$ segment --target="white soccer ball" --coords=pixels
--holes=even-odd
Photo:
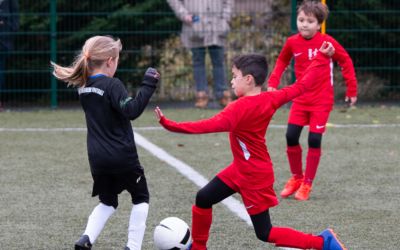
[[[180,249],[187,249],[191,242],[191,235],[190,230],[188,224],[184,221],[176,217],[169,217],[162,220],[156,227],[154,231],[154,243],[158,250]]]

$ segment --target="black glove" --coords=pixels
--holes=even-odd
[[[143,84],[147,85],[154,86],[158,83],[159,78],[160,80],[160,75],[156,69],[151,67],[149,67],[146,71],[144,75]]]

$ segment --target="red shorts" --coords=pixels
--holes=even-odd
[[[301,109],[293,108],[290,111],[288,122],[289,124],[293,124],[301,126],[304,126],[309,125],[309,131],[315,133],[320,133],[320,134],[324,133],[326,129],[326,125],[328,121],[330,113],[330,111],[309,111]]]
[[[240,194],[245,207],[249,215],[255,215],[265,211],[271,207],[278,205],[279,202],[277,198],[274,190],[272,185],[268,186],[264,188],[256,189],[250,189],[242,188],[237,182],[237,176],[236,169],[231,165],[226,168],[217,174],[218,178],[219,178],[227,185],[232,189]]]

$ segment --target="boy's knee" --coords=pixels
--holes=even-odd
[[[302,127],[297,125],[289,124],[286,133],[286,137],[287,145],[290,146],[294,146],[299,145],[299,140],[302,129]]]
[[[308,144],[310,148],[319,148],[321,147],[322,135],[323,134],[310,132],[309,135],[308,140]]]
[[[196,195],[196,206],[202,208],[211,208],[212,206],[212,205],[208,196],[208,193],[202,189],[198,191]]]
[[[264,242],[268,242],[269,235],[270,233],[271,227],[265,227],[264,230],[262,230],[256,231],[256,237],[260,240]]]
[[[288,134],[287,132],[286,137],[287,145],[290,146],[295,146],[299,144],[299,141],[297,137],[296,137],[291,134]]]

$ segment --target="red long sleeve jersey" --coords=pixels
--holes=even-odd
[[[357,96],[357,83],[353,63],[350,57],[346,51],[335,39],[328,35],[317,32],[315,36],[308,40],[304,38],[299,34],[294,35],[288,38],[278,58],[274,69],[268,81],[268,86],[276,88],[279,85],[281,76],[289,64],[292,58],[294,58],[294,66],[296,79],[300,79],[307,67],[311,64],[312,60],[316,55],[323,42],[328,41],[332,43],[335,49],[335,53],[332,57],[332,60],[338,63],[341,68],[344,79],[347,87],[346,96],[351,97]],[[320,82],[316,82],[308,92],[301,96],[292,101],[300,106],[300,107],[311,111],[331,109],[334,102],[333,77],[333,62],[330,63],[325,70],[326,74]]]
[[[272,163],[266,145],[265,135],[272,116],[279,107],[296,97],[302,94],[316,81],[320,80],[323,70],[330,62],[329,58],[322,55],[320,55],[315,58],[314,62],[306,71],[305,75],[297,83],[278,91],[270,92],[266,92],[253,96],[248,96],[242,97],[233,102],[220,112],[211,118],[197,121],[182,122],[178,123],[163,117],[160,120],[161,125],[170,131],[184,133],[194,134],[220,132],[229,132],[229,137],[233,160],[232,164],[237,174],[238,182],[242,188],[253,189],[257,189],[269,186],[274,182],[274,177]]]

